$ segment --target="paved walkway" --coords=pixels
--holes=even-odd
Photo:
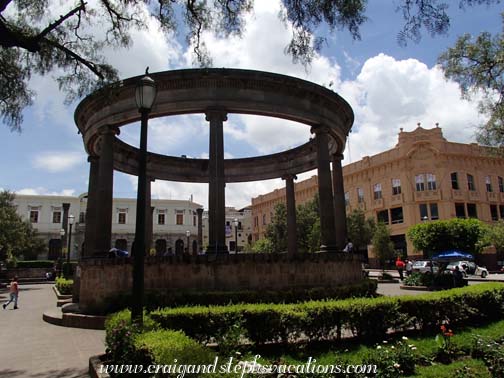
[[[20,285],[19,310],[13,310],[12,304],[4,311],[0,306],[0,378],[88,378],[88,362],[90,356],[104,353],[104,331],[78,329],[61,327],[49,324],[42,320],[42,315],[44,311],[56,305],[56,298],[52,289],[52,285],[46,284]],[[0,288],[0,303],[5,302],[8,298],[8,291]]]

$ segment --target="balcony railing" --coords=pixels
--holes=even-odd
[[[439,200],[441,199],[440,190],[428,190],[424,191],[416,191],[415,194],[415,201],[424,201]]]

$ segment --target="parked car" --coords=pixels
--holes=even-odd
[[[488,270],[484,267],[480,267],[473,262],[467,261],[454,261],[447,265],[446,269],[452,271],[454,270],[457,265],[465,277],[468,275],[475,275],[480,276],[484,278],[488,276]]]
[[[428,274],[434,273],[435,275],[439,270],[439,263],[428,260],[418,260],[413,263],[412,270],[414,272],[418,272]]]

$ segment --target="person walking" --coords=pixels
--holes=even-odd
[[[411,260],[407,260],[405,261],[406,263],[405,267],[406,271],[406,276],[410,276],[412,273],[413,266],[413,262]]]
[[[9,301],[3,304],[3,309],[7,309],[5,308],[12,302],[14,302],[14,309],[18,309],[17,302],[18,304],[18,300],[19,288],[17,280],[18,280],[17,276],[14,276],[11,281],[9,293],[10,297]]]
[[[405,267],[405,263],[403,262],[399,256],[398,256],[395,264],[400,276],[400,280],[402,281],[404,277],[403,276],[403,271]]]

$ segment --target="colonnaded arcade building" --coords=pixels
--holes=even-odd
[[[504,219],[504,159],[498,157],[488,148],[475,144],[465,144],[450,142],[445,139],[439,124],[431,129],[425,129],[419,125],[412,133],[400,130],[397,145],[393,148],[373,156],[369,156],[343,167],[344,191],[347,215],[354,209],[363,209],[366,216],[384,222],[388,225],[395,248],[405,255],[419,257],[417,252],[405,235],[409,227],[420,222],[454,218],[477,218],[488,223]],[[254,241],[263,237],[267,226],[272,220],[275,205],[285,200],[285,189],[279,189],[252,199],[253,235]],[[303,203],[312,199],[317,192],[318,180],[317,175],[295,184],[296,203]],[[369,256],[373,257],[371,250]]]

